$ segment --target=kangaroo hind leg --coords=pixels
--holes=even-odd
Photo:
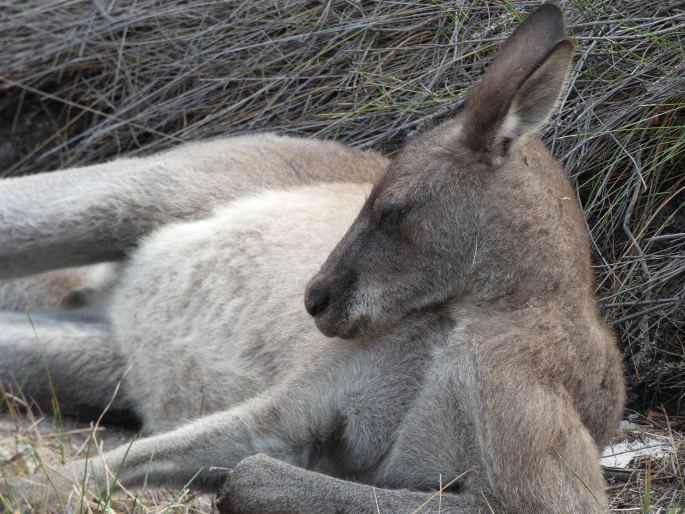
[[[97,310],[98,300],[106,296],[116,282],[119,274],[119,268],[117,263],[102,263],[95,265],[60,269],[12,279],[0,280],[0,311],[32,312],[38,310],[64,311],[87,308],[91,310]]]
[[[49,412],[58,407],[60,414],[95,419],[107,408],[110,418],[128,423],[132,420],[132,404],[127,397],[126,387],[122,380],[126,370],[125,360],[116,351],[111,331],[107,323],[79,320],[76,316],[16,313],[0,311],[0,408],[3,403],[3,396],[25,398],[42,409]]]
[[[360,514],[385,512],[437,514],[441,512],[463,513],[490,512],[491,505],[484,496],[453,495],[449,493],[377,488],[372,486],[343,480],[300,468],[261,454],[244,459],[234,469],[219,496],[218,507],[220,513],[251,513],[271,511],[285,513],[316,512],[342,512]]]
[[[334,143],[261,134],[254,136],[243,136],[182,145],[168,152],[141,158],[127,158],[85,167],[0,180],[0,278],[13,278],[65,267],[121,260],[135,247],[140,239],[158,227],[171,222],[204,217],[216,207],[244,195],[267,189],[279,189],[322,182],[368,182],[386,169],[387,161],[374,152],[362,152]]]

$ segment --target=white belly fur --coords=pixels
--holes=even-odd
[[[348,184],[322,184],[285,191],[270,191],[235,201],[203,220],[173,224],[160,229],[143,241],[124,269],[120,283],[113,295],[110,312],[121,352],[130,358],[132,365],[126,380],[136,385],[127,389],[134,392],[146,432],[161,430],[198,415],[226,408],[258,394],[292,371],[293,367],[329,342],[316,329],[313,321],[304,310],[303,296],[306,285],[354,219],[370,189],[370,185]]]

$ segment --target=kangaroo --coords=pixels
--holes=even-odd
[[[6,279],[5,310],[0,316],[0,380],[10,392],[19,387],[40,406],[50,403],[43,359],[63,411],[74,413],[108,408],[136,413],[146,437],[104,455],[46,470],[46,475],[0,481],[0,492],[60,506],[77,484],[101,490],[115,477],[124,487],[185,485],[212,492],[225,483],[219,506],[222,512],[421,512],[598,513],[607,509],[598,451],[608,441],[623,411],[624,389],[621,359],[613,335],[598,316],[585,225],[568,179],[536,135],[554,111],[571,65],[573,48],[559,7],[546,3],[533,12],[506,41],[480,81],[452,118],[412,138],[393,159],[328,142],[260,134],[188,144],[152,156],[0,181],[0,276]],[[49,285],[34,290],[51,296],[31,312],[32,327],[24,313],[11,311],[11,297],[34,280]],[[445,494],[430,492],[457,476]]]

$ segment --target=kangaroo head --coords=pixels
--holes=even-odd
[[[476,254],[479,221],[484,208],[481,198],[523,135],[537,131],[553,112],[565,82],[572,57],[572,44],[566,35],[562,11],[553,4],[545,4],[532,13],[507,40],[475,89],[454,117],[409,142],[393,160],[387,172],[374,187],[357,218],[308,285],[305,296],[305,306],[325,335],[351,338],[377,335],[411,312],[436,306],[465,294]]]

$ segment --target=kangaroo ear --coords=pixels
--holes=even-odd
[[[487,70],[481,81],[466,102],[463,112],[461,138],[468,147],[476,151],[504,155],[522,135],[538,130],[547,120],[555,108],[569,71],[572,58],[573,43],[567,38],[562,10],[554,4],[544,4],[530,15],[507,40]]]

